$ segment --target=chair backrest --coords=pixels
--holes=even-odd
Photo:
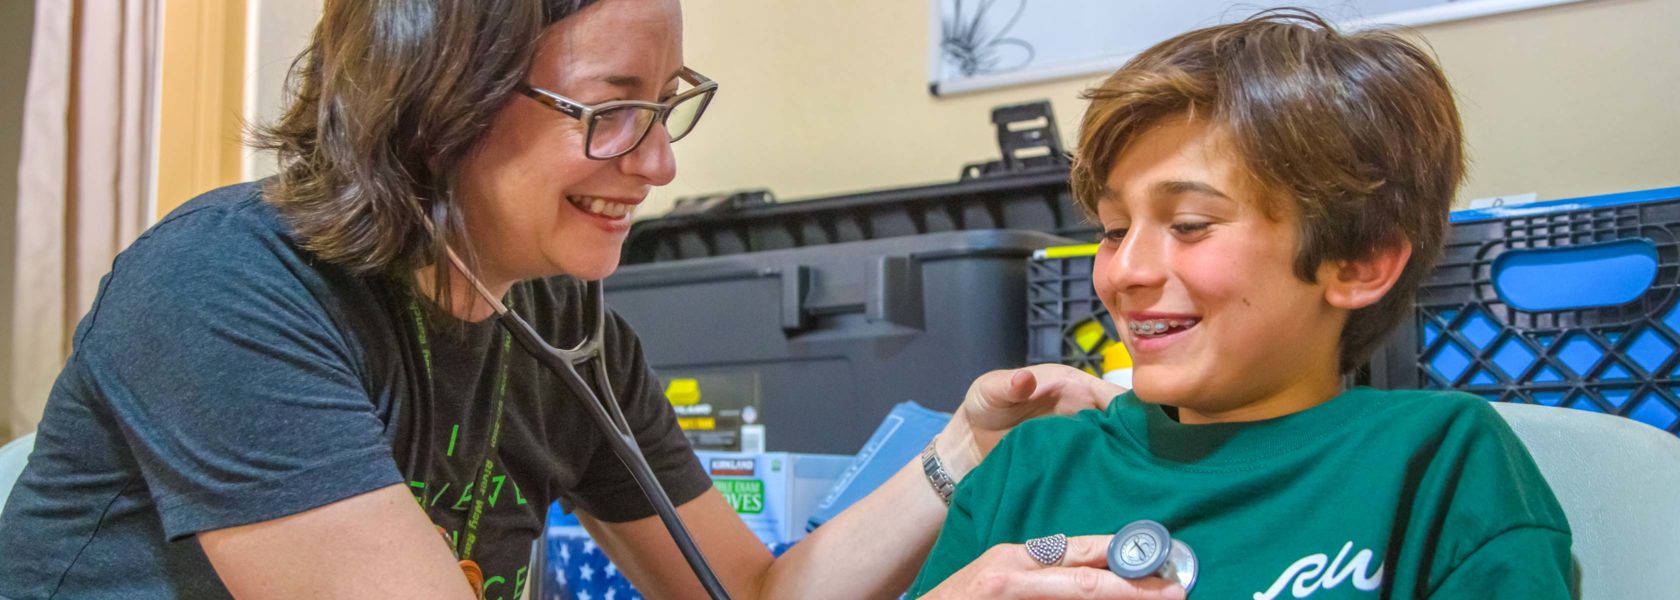
[[[3,510],[12,489],[27,463],[27,459],[33,448],[35,433],[31,432],[0,447],[0,510]]]
[[[1657,597],[1680,593],[1680,522],[1680,438],[1631,419],[1572,409],[1498,402],[1493,405],[1527,447],[1558,499],[1571,525],[1579,585],[1578,598],[1585,600]]]

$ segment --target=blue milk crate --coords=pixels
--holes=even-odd
[[[534,560],[532,573],[527,576],[535,587],[530,597],[535,600],[640,600],[644,598],[608,558],[603,550],[595,543],[573,515],[565,513],[557,502],[549,507],[545,532],[540,546],[545,554],[540,561]],[[791,548],[794,542],[767,543],[772,555],[779,556]],[[687,563],[679,562],[670,568],[688,570]]]
[[[1670,432],[1680,432],[1680,396],[1675,389],[1680,363],[1680,187],[1503,208],[1455,212],[1444,256],[1420,288],[1414,311],[1372,362],[1372,382],[1382,388],[1458,388],[1493,400],[1561,406],[1625,416]]]

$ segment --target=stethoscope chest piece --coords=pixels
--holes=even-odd
[[[1176,582],[1188,592],[1195,583],[1199,564],[1192,549],[1182,541],[1172,538],[1165,526],[1152,520],[1140,520],[1131,523],[1120,529],[1110,542],[1107,553],[1109,569],[1121,577],[1132,579],[1154,576]]]

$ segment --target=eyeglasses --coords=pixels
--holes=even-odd
[[[661,103],[626,100],[610,101],[595,105],[586,105],[551,91],[526,85],[520,90],[523,94],[554,110],[578,120],[587,126],[585,156],[595,160],[606,160],[632,152],[643,141],[655,122],[664,123],[671,142],[676,142],[692,131],[715,93],[719,84],[685,66],[677,76],[692,87]]]

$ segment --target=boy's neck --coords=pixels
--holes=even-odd
[[[1341,377],[1333,370],[1294,380],[1255,401],[1244,403],[1227,410],[1209,411],[1180,406],[1178,410],[1178,420],[1185,424],[1200,424],[1250,422],[1272,419],[1304,411],[1328,402],[1343,391]]]

